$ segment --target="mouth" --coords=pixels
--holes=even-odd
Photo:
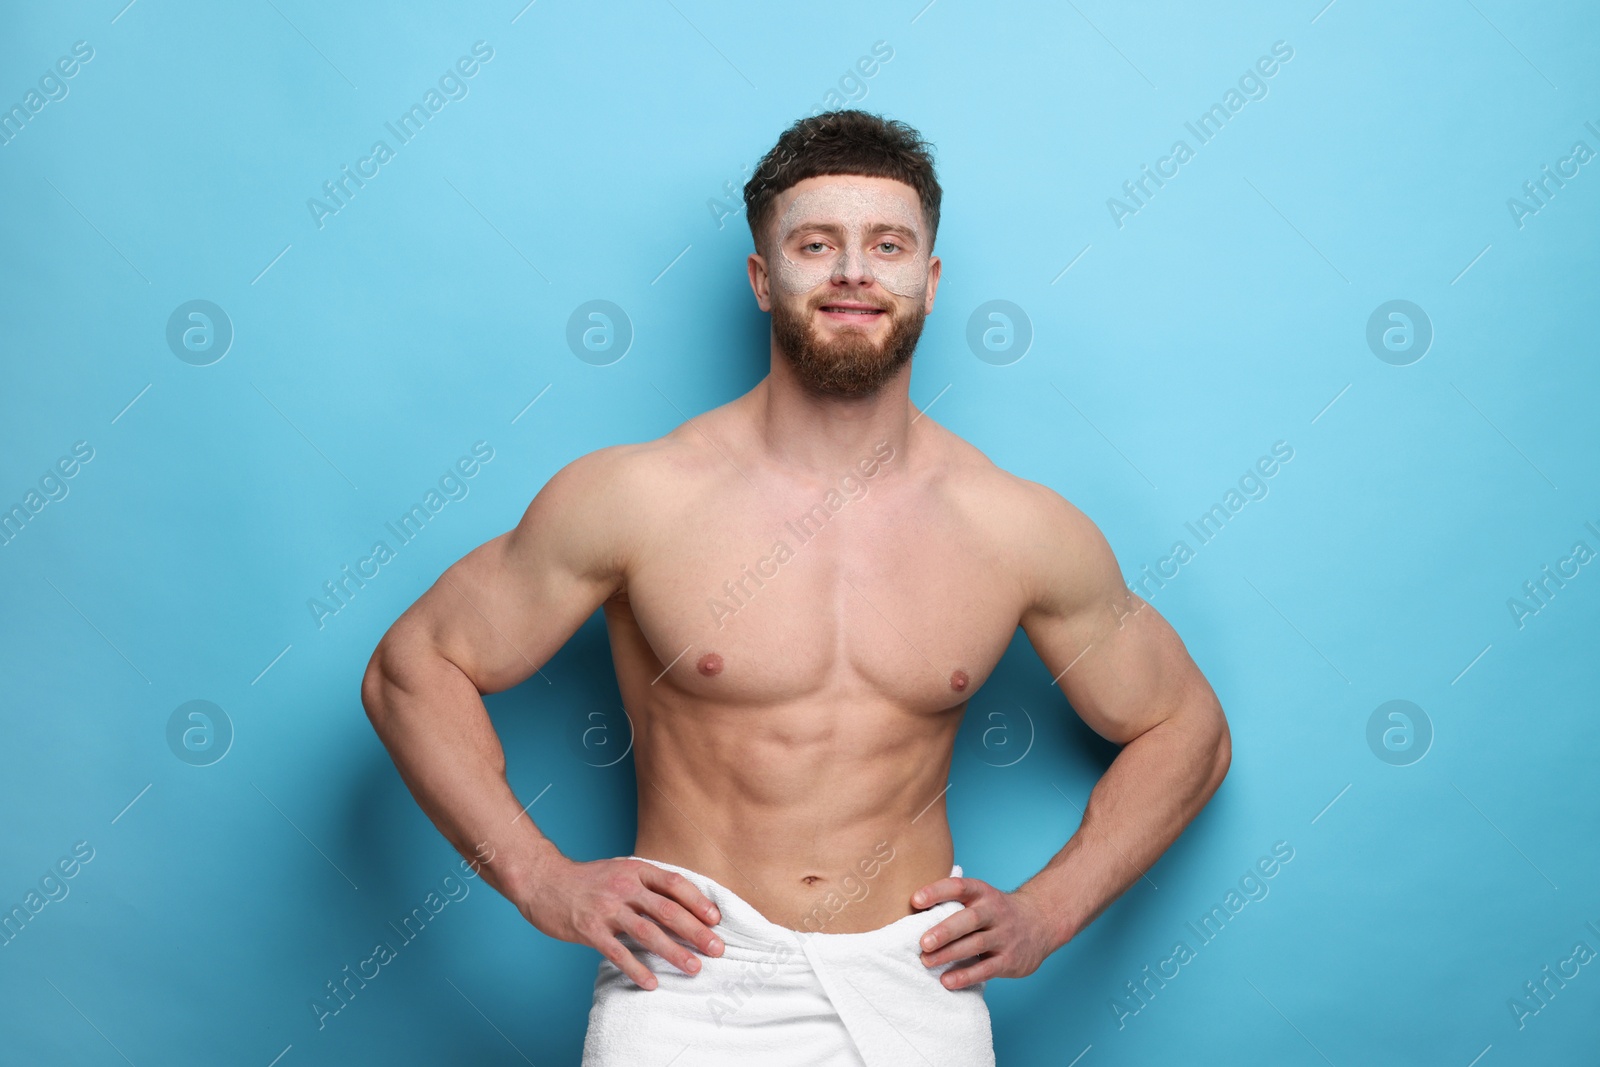
[[[820,305],[819,311],[825,316],[836,321],[847,322],[867,322],[887,314],[887,309],[873,305],[855,302],[837,302]]]

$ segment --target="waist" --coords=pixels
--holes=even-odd
[[[910,958],[920,951],[916,943],[922,932],[961,906],[951,900],[920,910],[909,907],[878,919],[863,921],[868,912],[860,907],[868,899],[830,898],[825,894],[813,902],[797,925],[782,924],[766,916],[743,894],[700,871],[638,853],[632,857],[681,874],[717,905],[722,917],[715,930],[726,946],[721,959],[737,962],[759,961],[802,969],[808,968],[806,945],[825,944],[830,953],[903,955]],[[938,872],[939,877],[960,876],[961,868],[953,864]],[[862,928],[846,930],[842,918],[850,914]],[[903,896],[909,901],[910,889]]]
[[[634,851],[637,857],[698,874],[737,894],[768,923],[800,933],[855,933],[874,930],[915,913],[909,898],[918,888],[949,875],[954,860],[949,834],[940,822],[942,833],[929,842],[890,839],[887,835],[856,847],[811,849],[812,842],[792,842],[793,849],[783,849],[781,841],[765,841],[759,850],[712,842],[697,834],[695,841],[641,832]]]

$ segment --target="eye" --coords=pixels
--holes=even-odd
[[[820,248],[825,247],[822,241],[812,241],[802,246],[802,250],[809,250],[813,248]]]
[[[897,242],[889,241],[879,242],[878,248],[882,249],[886,248],[891,249],[897,249],[900,247]]]

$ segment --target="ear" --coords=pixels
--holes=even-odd
[[[929,267],[928,284],[924,304],[924,315],[930,314],[934,308],[935,297],[942,270],[942,260],[937,256],[930,256]]]
[[[760,309],[766,313],[772,310],[770,299],[770,279],[765,258],[758,252],[748,255],[747,266],[750,283]]]

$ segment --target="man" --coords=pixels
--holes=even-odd
[[[910,358],[937,290],[942,264],[932,253],[941,195],[927,146],[912,128],[855,110],[803,119],[784,133],[744,192],[755,248],[747,270],[758,305],[772,314],[771,373],[751,391],[651,442],[600,449],[565,466],[538,493],[517,526],[458,560],[383,636],[363,679],[362,702],[409,788],[443,834],[542,932],[601,952],[584,1064],[994,1063],[983,982],[1030,974],[1150,867],[1218,788],[1230,762],[1230,737],[1218,700],[1169,624],[1123,584],[1113,553],[1093,522],[1051,490],[1006,473],[909,403]],[[960,875],[943,801],[959,720],[1020,625],[1075,711],[1101,736],[1125,746],[1092,792],[1081,827],[1040,873],[1012,892]],[[480,698],[528,679],[598,607],[604,611],[622,696],[632,725],[640,811],[634,856],[574,863],[542,836],[506,783],[502,750]]]

